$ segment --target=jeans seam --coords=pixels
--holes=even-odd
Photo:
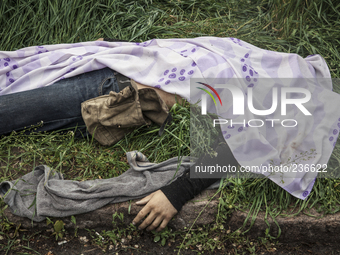
[[[98,88],[98,95],[101,96],[102,96],[103,90],[103,86],[105,82],[109,79],[115,78],[114,74],[113,76],[111,76],[104,78]]]

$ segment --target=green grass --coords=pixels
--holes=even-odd
[[[333,78],[340,78],[340,55],[338,49],[340,42],[340,3],[330,0],[292,1],[266,0],[241,1],[204,0],[140,1],[124,0],[120,1],[106,0],[97,1],[67,0],[2,0],[0,6],[0,50],[13,50],[34,45],[81,42],[106,37],[116,38],[134,41],[142,41],[154,38],[191,37],[204,36],[235,37],[265,49],[299,54],[304,57],[311,54],[321,54],[327,61]],[[16,134],[0,138],[0,181],[15,179],[31,170],[38,164],[46,164],[63,172],[69,178],[80,180],[99,178],[108,178],[119,175],[128,168],[124,152],[132,150],[140,150],[152,161],[161,161],[174,156],[189,154],[189,136],[190,114],[189,108],[177,105],[172,110],[175,119],[162,136],[157,136],[158,127],[142,128],[136,130],[114,146],[106,147],[101,146],[90,137],[80,140],[74,139],[71,131],[64,134],[53,133],[24,135]],[[220,201],[218,221],[223,221],[231,210],[249,210],[250,221],[261,210],[266,212],[267,217],[275,218],[280,215],[293,215],[307,210],[312,207],[325,214],[339,211],[340,189],[340,181],[336,179],[317,179],[311,194],[306,201],[296,199],[267,179],[232,179],[234,189],[223,189]],[[340,156],[339,146],[337,145],[330,161],[330,167],[336,170],[339,166]],[[340,86],[335,86],[334,90],[340,93]],[[270,229],[266,234],[270,237]]]

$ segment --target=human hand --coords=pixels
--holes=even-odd
[[[156,232],[163,230],[167,225],[174,215],[176,215],[178,212],[173,206],[161,190],[159,190],[153,193],[152,193],[135,204],[140,205],[146,205],[142,209],[137,215],[132,222],[135,226],[137,224],[145,217],[144,221],[140,224],[139,229],[143,229],[147,227],[147,231],[153,230],[157,228]]]

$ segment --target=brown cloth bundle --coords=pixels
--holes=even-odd
[[[97,141],[103,145],[111,145],[116,143],[135,128],[145,125],[149,125],[153,122],[161,126],[159,133],[160,136],[163,132],[166,124],[172,121],[172,117],[166,104],[154,89],[150,88],[146,88],[138,90],[136,84],[132,82],[129,86],[126,87],[118,93],[111,91],[110,94],[91,99],[82,103],[81,106],[82,116],[88,130],[94,137]]]

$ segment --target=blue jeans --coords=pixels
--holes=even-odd
[[[33,129],[33,131],[48,131],[66,129],[77,127],[83,136],[86,132],[86,127],[81,115],[81,103],[92,98],[107,94],[111,91],[119,92],[119,87],[113,70],[106,68],[86,73],[73,77],[61,80],[49,86],[8,95],[0,96],[0,135],[8,134],[13,131],[20,131],[43,122],[42,126]]]

